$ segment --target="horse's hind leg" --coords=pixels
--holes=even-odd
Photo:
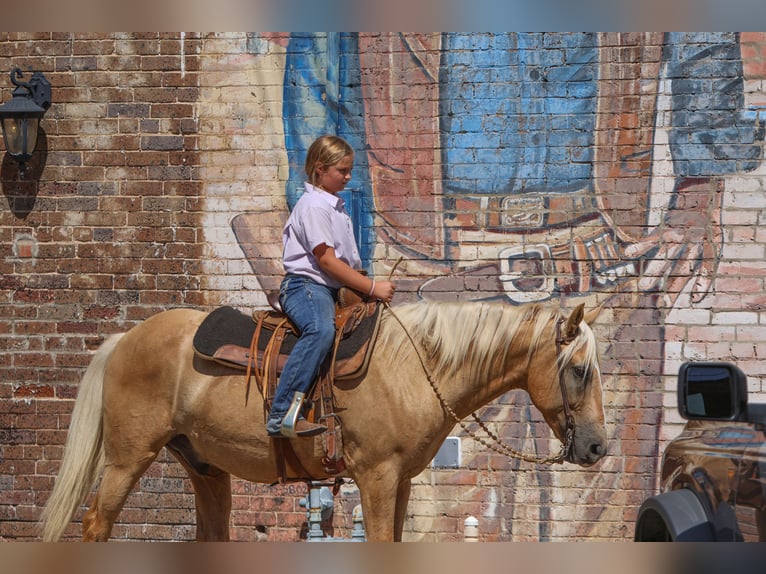
[[[83,541],[104,541],[109,538],[114,523],[128,496],[138,480],[155,460],[167,439],[160,425],[158,416],[154,429],[148,424],[140,424],[133,420],[126,420],[130,413],[126,408],[108,413],[104,417],[104,439],[105,467],[95,500],[83,520]],[[146,413],[152,411],[145,406]]]
[[[200,475],[190,475],[194,489],[194,499],[197,509],[197,540],[213,540],[225,542],[229,540],[229,518],[231,514],[231,477],[228,472],[218,471],[214,474]]]
[[[229,541],[230,537],[229,527],[231,506],[231,479],[230,474],[212,467],[206,474],[189,473],[195,493],[195,499],[197,523],[196,541]]]
[[[155,456],[127,466],[117,466],[108,462],[95,498],[89,509],[83,518],[83,541],[105,541],[109,538],[113,525],[129,494],[138,479],[148,468],[153,461]]]
[[[194,489],[197,527],[196,536],[196,541],[228,541],[230,537],[229,525],[232,501],[231,494],[231,479],[230,474],[217,468],[201,462],[198,458],[191,444],[185,436],[178,436],[169,442],[166,446],[188,473]]]

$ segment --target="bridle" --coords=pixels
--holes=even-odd
[[[429,371],[420,350],[407,329],[388,303],[383,303],[401,326],[411,343],[420,361],[427,379],[442,407],[465,432],[476,441],[489,449],[512,458],[539,464],[545,464],[562,463],[571,452],[574,444],[575,422],[568,399],[565,381],[564,369],[559,364],[562,346],[571,342],[572,338],[565,338],[561,333],[561,325],[565,322],[565,318],[559,318],[556,324],[556,362],[558,369],[558,379],[563,401],[566,424],[565,437],[560,450],[556,455],[541,457],[515,450],[489,429],[474,412],[470,415],[479,426],[495,444],[490,443],[483,437],[479,436],[469,428],[447,403],[440,392]]]
[[[565,437],[562,447],[562,459],[569,455],[573,447],[575,428],[575,420],[569,402],[565,379],[565,375],[563,365],[558,365],[559,360],[561,356],[561,349],[562,345],[570,343],[572,339],[566,339],[562,336],[561,329],[561,325],[565,322],[565,318],[559,318],[556,324],[556,349],[559,384],[563,402],[564,413],[566,422]]]

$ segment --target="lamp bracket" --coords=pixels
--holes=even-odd
[[[10,77],[11,81],[15,86],[25,88],[29,93],[32,100],[39,106],[47,111],[51,105],[51,85],[42,72],[33,72],[32,76],[29,82],[25,82],[21,81],[23,74],[22,70],[16,66],[10,73]]]

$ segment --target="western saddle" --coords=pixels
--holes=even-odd
[[[281,372],[288,356],[297,339],[298,331],[279,307],[275,293],[266,295],[272,309],[257,310],[248,316],[228,306],[221,307],[211,312],[199,327],[194,339],[194,350],[198,356],[244,371],[246,383],[245,402],[249,399],[252,378],[263,396],[264,420],[268,416]],[[334,388],[335,382],[361,377],[365,374],[380,322],[380,304],[348,288],[340,288],[335,316],[336,336],[331,352],[322,367],[314,387],[307,395],[308,412],[305,418],[327,425],[327,431],[322,434],[324,452],[323,463],[327,474],[338,474],[345,469],[340,423],[335,411]],[[298,460],[288,440],[274,437],[278,458],[280,482],[286,481],[288,463],[295,467],[299,474],[308,474]]]

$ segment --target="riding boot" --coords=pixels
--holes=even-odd
[[[301,415],[301,410],[305,396],[302,392],[295,392],[290,406],[286,414],[280,420],[276,417],[269,417],[267,424],[267,431],[269,436],[293,438],[298,437],[308,437],[316,435],[326,431],[326,426],[309,422]]]

